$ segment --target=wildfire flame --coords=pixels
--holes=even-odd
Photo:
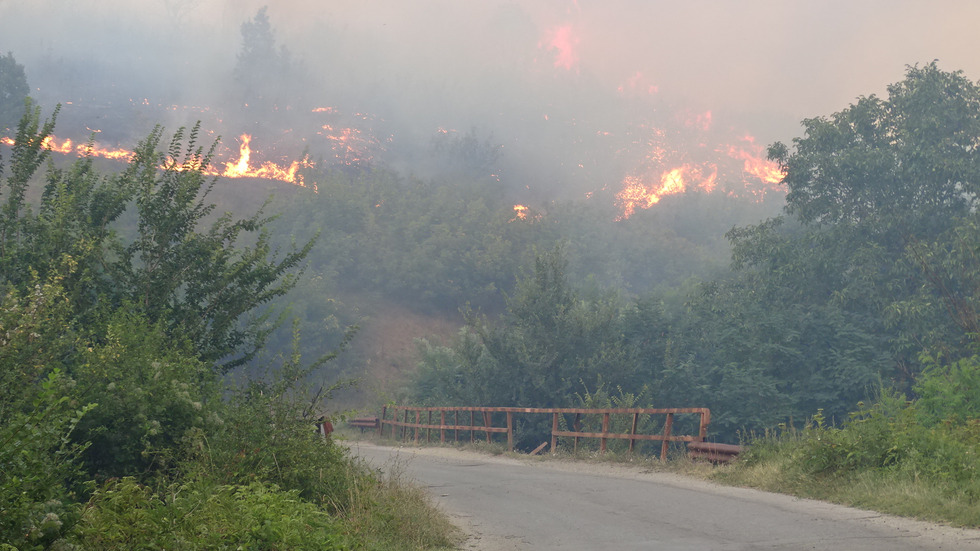
[[[769,184],[777,184],[783,180],[785,173],[774,163],[762,157],[762,148],[755,144],[755,139],[751,136],[746,136],[741,139],[747,143],[751,151],[746,150],[735,146],[729,146],[727,153],[730,157],[743,161],[743,170],[747,173]]]
[[[539,43],[539,47],[543,48],[550,52],[554,51],[555,58],[554,63],[554,67],[569,70],[578,65],[579,59],[577,51],[577,47],[580,41],[573,33],[572,25],[563,25],[555,27],[546,32],[544,39]]]
[[[239,156],[237,160],[224,163],[224,171],[211,167],[192,167],[202,170],[205,174],[230,178],[260,178],[277,180],[301,186],[306,186],[299,172],[299,168],[311,166],[307,160],[291,162],[288,166],[266,161],[254,169],[251,165],[251,145],[252,135],[242,134],[240,138]],[[42,147],[59,154],[95,157],[123,161],[131,160],[135,152],[125,149],[104,147],[95,142],[75,143],[70,139],[62,140],[54,136],[47,136],[42,142]],[[0,144],[12,147],[15,143],[14,138],[4,137],[0,139]],[[176,166],[175,160],[169,159],[166,166]]]
[[[539,213],[533,213],[528,206],[520,204],[514,204],[513,209],[515,214],[514,217],[509,220],[509,222],[515,222],[519,220],[532,223],[541,219],[542,215]]]
[[[620,219],[629,218],[638,208],[647,209],[658,203],[666,196],[684,193],[694,188],[707,193],[714,191],[717,182],[718,168],[713,165],[702,167],[692,164],[686,164],[664,171],[661,175],[658,182],[651,184],[645,183],[641,178],[634,176],[628,176],[624,179],[623,188],[616,196],[623,209]]]
[[[117,160],[128,160],[133,156],[133,152],[125,149],[111,148],[102,147],[95,142],[89,142],[81,143],[76,145],[71,139],[60,140],[54,136],[47,136],[42,142],[42,147],[61,154],[73,154]],[[14,144],[13,139],[8,139],[9,143],[4,141],[10,145]]]
[[[763,147],[756,145],[753,136],[742,136],[738,145],[723,145],[710,150],[703,142],[692,149],[697,153],[708,154],[713,150],[715,157],[698,162],[684,161],[685,154],[671,151],[664,145],[667,141],[667,133],[664,129],[653,128],[651,134],[648,153],[637,170],[623,179],[621,189],[616,195],[617,203],[623,211],[618,220],[627,219],[639,209],[647,209],[660,202],[664,197],[693,191],[708,193],[716,191],[720,179],[725,182],[736,180],[741,182],[742,188],[727,190],[730,195],[737,196],[746,193],[761,198],[768,192],[774,191],[785,175],[776,164],[763,157]],[[683,126],[703,133],[711,129],[711,111],[703,113],[683,119]],[[706,136],[698,136],[700,142],[705,141]]]
[[[230,178],[243,178],[241,177],[272,179],[299,185],[305,186],[302,176],[297,173],[303,164],[299,161],[294,161],[285,167],[279,165],[271,161],[267,161],[255,168],[250,165],[251,155],[250,143],[252,136],[244,132],[240,137],[239,157],[237,161],[225,163],[225,168],[224,172],[208,171],[208,173]]]

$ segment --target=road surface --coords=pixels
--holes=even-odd
[[[446,448],[385,447],[361,442],[350,442],[353,453],[383,471],[397,470],[427,487],[437,502],[469,536],[463,550],[718,550],[847,550],[851,551],[980,550],[980,530],[961,530],[831,504],[741,488],[728,487],[670,473],[646,472],[631,466],[496,457]]]

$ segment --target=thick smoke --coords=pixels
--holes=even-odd
[[[618,188],[624,178],[648,165],[658,148],[670,149],[675,163],[687,162],[750,135],[758,146],[793,137],[802,118],[838,111],[861,94],[884,93],[884,84],[901,79],[905,65],[939,60],[943,69],[963,69],[973,79],[980,75],[979,38],[972,27],[980,17],[980,4],[953,0],[927,3],[911,0],[796,2],[549,1],[545,2],[420,0],[277,1],[229,0],[0,0],[0,50],[11,51],[27,70],[33,96],[49,111],[57,103],[65,104],[58,133],[78,139],[98,131],[98,140],[129,147],[158,122],[172,129],[201,119],[233,152],[239,133],[253,133],[255,148],[274,143],[281,155],[297,157],[306,151],[341,162],[384,162],[407,172],[438,175],[446,138],[493,149],[492,180],[543,199]],[[290,70],[273,76],[279,97],[265,105],[247,104],[251,91],[234,72],[242,46],[241,24],[254,18],[265,4],[277,47],[288,50]],[[365,151],[337,153],[343,139],[362,139]],[[356,129],[360,137],[334,135],[342,128]]]

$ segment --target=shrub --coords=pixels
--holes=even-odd
[[[196,441],[196,459],[187,466],[191,469],[204,469],[207,475],[224,484],[247,484],[257,480],[275,484],[287,490],[294,490],[301,497],[315,503],[328,505],[333,511],[344,504],[347,494],[349,456],[347,450],[316,434],[313,420],[297,413],[295,402],[280,400],[270,393],[268,387],[258,382],[253,382],[236,392],[220,415],[220,419],[209,435],[200,435]]]
[[[914,389],[918,397],[917,404],[920,421],[924,424],[931,425],[946,421],[957,423],[980,419],[980,357],[975,355],[955,362],[948,366],[941,366],[935,361],[925,357],[923,361],[929,365],[920,376]]]
[[[62,537],[72,524],[78,512],[73,502],[83,476],[78,457],[85,445],[73,444],[69,437],[79,422],[95,405],[79,407],[71,402],[67,395],[71,383],[60,371],[54,370],[41,382],[31,410],[24,412],[15,412],[0,423],[0,542],[8,542],[23,550],[45,548]]]
[[[103,337],[80,353],[81,360],[74,369],[79,394],[86,400],[99,402],[100,407],[82,421],[76,434],[77,442],[92,442],[84,455],[87,470],[94,476],[104,478],[130,476],[155,476],[175,467],[181,458],[185,438],[195,429],[203,429],[221,403],[214,376],[208,366],[197,359],[189,346],[168,336],[160,323],[150,324],[143,315],[121,309],[112,314]]]
[[[344,550],[353,548],[354,542],[346,535],[342,524],[313,504],[300,499],[297,491],[287,491],[263,482],[254,482],[244,486],[218,485],[206,480],[197,480],[186,484],[169,486],[158,493],[132,478],[109,481],[93,495],[73,535],[75,541],[85,548],[109,550],[138,548],[204,550],[237,549],[290,550]]]
[[[193,456],[185,465],[185,469],[195,470],[224,484],[248,484],[257,480],[276,485],[286,490],[297,491],[300,497],[335,511],[343,506],[349,494],[348,485],[351,481],[350,460],[347,450],[318,435],[314,423],[323,402],[347,382],[342,382],[312,390],[305,384],[322,363],[331,360],[331,355],[305,366],[300,362],[298,329],[294,323],[294,352],[273,369],[267,379],[251,379],[229,392],[230,396],[216,412],[207,432],[200,431],[188,440]]]

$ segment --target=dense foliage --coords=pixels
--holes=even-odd
[[[723,234],[734,224],[752,221],[775,208],[772,204],[745,203],[726,196],[695,195],[664,198],[663,209],[648,209],[618,222],[612,196],[530,207],[521,218],[500,185],[472,172],[458,171],[455,178],[425,180],[405,177],[383,167],[310,171],[304,179],[317,183],[317,193],[302,189],[281,197],[273,206],[286,214],[272,223],[281,244],[319,237],[308,255],[307,278],[283,300],[302,321],[304,333],[319,335],[316,343],[305,343],[310,354],[324,352],[342,337],[344,326],[386,315],[391,305],[457,322],[460,311],[469,308],[495,318],[505,311],[505,296],[514,293],[518,274],[534,263],[539,251],[549,251],[562,242],[568,285],[583,289],[618,288],[626,296],[645,295],[658,288],[673,296],[694,277],[724,268],[729,249]],[[340,375],[361,377],[371,359],[358,346],[376,348],[381,345],[362,341],[330,368]],[[272,335],[272,349],[288,349],[289,334]]]
[[[975,355],[947,367],[931,364],[914,388],[917,398],[911,401],[893,391],[884,392],[868,404],[863,403],[842,425],[831,425],[820,411],[801,429],[788,426],[754,437],[737,465],[719,476],[732,482],[859,506],[886,512],[973,527],[980,526],[980,474],[978,468],[980,453],[980,432],[977,418],[980,406],[980,363]]]
[[[713,410],[713,437],[736,441],[739,431],[756,431],[795,419],[805,419],[819,409],[830,422],[848,420],[850,411],[883,384],[915,397],[917,385],[974,354],[977,330],[977,187],[980,182],[980,88],[957,72],[943,72],[934,64],[909,68],[905,80],[888,87],[888,98],[866,97],[835,115],[804,120],[805,136],[770,148],[770,157],[782,166],[788,191],[786,214],[752,225],[737,227],[726,233],[732,247],[732,269],[690,286],[631,295],[598,291],[582,280],[570,284],[568,266],[581,260],[567,252],[538,255],[533,272],[525,273],[506,302],[506,313],[497,320],[473,316],[453,344],[421,343],[419,372],[411,391],[414,399],[430,403],[536,406],[577,404],[576,391],[596,387],[601,380],[628,393],[644,393],[654,406],[707,406]]]
[[[30,92],[24,67],[17,63],[12,53],[9,52],[5,55],[0,55],[0,132],[16,126],[24,110],[24,103]]]
[[[312,244],[273,250],[262,214],[241,219],[217,214],[207,198],[214,182],[203,174],[212,152],[196,144],[197,130],[178,131],[162,152],[160,128],[141,143],[125,171],[100,175],[92,158],[83,158],[64,169],[51,164],[39,175],[50,153],[43,144],[55,121],[41,122],[39,109],[31,107],[20,122],[7,165],[0,172],[0,501],[0,548],[119,549],[148,548],[229,549],[385,549],[446,544],[449,532],[446,522],[419,538],[415,527],[386,527],[369,521],[379,516],[396,519],[429,508],[420,495],[407,498],[350,457],[347,450],[313,431],[313,424],[335,386],[303,387],[330,356],[304,362],[295,335],[293,352],[268,361],[269,376],[237,382],[222,375],[260,350],[269,326],[255,311],[294,286],[300,265]]]

